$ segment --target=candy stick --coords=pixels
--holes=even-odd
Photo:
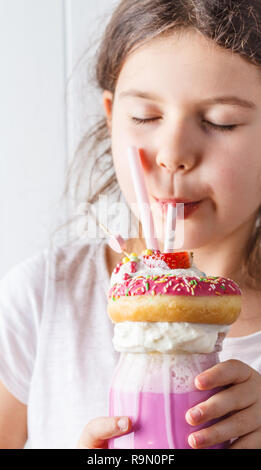
[[[129,256],[127,252],[125,251],[126,247],[125,241],[121,236],[120,234],[112,234],[102,223],[98,223],[99,225],[102,229],[108,236],[108,243],[111,248],[115,251],[119,253],[124,253],[127,257]]]
[[[157,250],[159,249],[157,240],[154,235],[154,225],[147,192],[145,183],[141,161],[139,153],[137,147],[131,146],[127,148],[128,159],[131,175],[138,204],[144,236],[146,241],[146,247],[149,249],[153,249]]]
[[[94,218],[96,222],[102,229],[106,234],[108,237],[108,243],[111,248],[115,251],[119,253],[123,253],[127,258],[129,256],[127,252],[125,251],[126,249],[126,245],[125,241],[121,236],[120,234],[114,234],[110,231],[100,222],[98,220],[96,216],[91,207],[90,208],[90,212],[91,214]]]
[[[176,207],[171,204],[168,204],[167,216],[166,225],[165,235],[164,246],[164,252],[174,252],[174,246],[175,234],[174,225],[176,218]]]

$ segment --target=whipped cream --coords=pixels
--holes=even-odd
[[[163,276],[167,274],[179,277],[195,277],[199,278],[206,276],[206,274],[198,269],[193,263],[190,268],[182,269],[170,269],[167,265],[163,260],[154,260],[154,266],[150,268],[147,264],[146,265],[140,257],[136,263],[136,271],[133,273],[131,270],[131,264],[132,260],[122,265],[121,266],[117,273],[113,272],[111,276],[110,286],[112,287],[115,283],[119,284],[124,283],[124,275],[127,274],[132,278],[139,276],[157,276],[155,275]]]
[[[113,345],[116,350],[120,352],[129,352],[146,353],[150,352],[171,353],[209,353],[214,351],[217,343],[220,345],[229,328],[229,325],[202,324],[183,322],[133,322],[127,321],[115,324],[114,329]]]

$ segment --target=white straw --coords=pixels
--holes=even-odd
[[[164,246],[164,252],[173,252],[174,250],[175,231],[174,227],[176,218],[176,207],[170,204],[168,204],[167,216],[166,225],[165,235]]]

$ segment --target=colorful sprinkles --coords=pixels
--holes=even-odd
[[[159,295],[163,294],[172,295],[191,295],[195,296],[222,295],[241,295],[241,291],[235,282],[227,278],[219,277],[203,277],[199,278],[193,277],[180,277],[166,274],[161,276],[138,276],[126,279],[124,283],[115,284],[109,291],[109,298],[116,299],[122,296],[130,296],[147,294],[152,295]]]

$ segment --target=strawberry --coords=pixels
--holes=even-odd
[[[146,264],[150,267],[155,267],[155,260],[160,260],[165,262],[170,269],[185,269],[190,267],[191,265],[191,255],[186,251],[182,252],[166,253],[162,253],[158,250],[154,250],[150,255],[143,254],[143,259],[145,263]]]
[[[170,253],[161,253],[161,258],[167,265],[170,269],[178,269],[176,268],[184,269],[188,268],[191,266],[189,253],[186,251],[182,252]]]

